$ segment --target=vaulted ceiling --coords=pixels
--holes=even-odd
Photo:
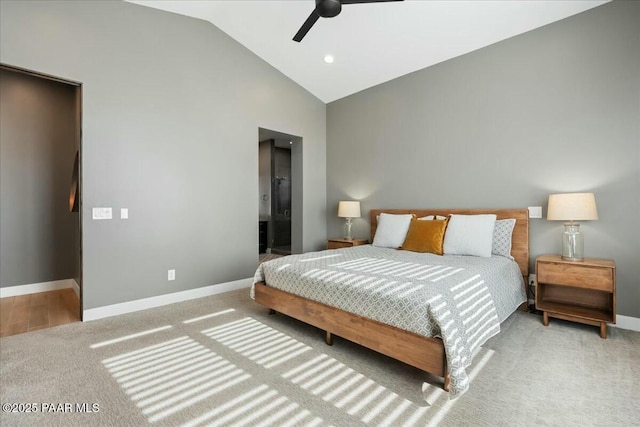
[[[199,0],[130,0],[131,2],[209,21],[321,100],[327,103],[409,73],[492,44],[579,13],[607,2],[599,0],[501,0],[495,1],[473,0],[410,0],[369,4],[354,4],[344,5],[340,14],[333,18],[320,18],[300,43],[291,40],[316,5],[314,0],[229,0],[221,1]],[[333,56],[335,62],[329,64],[323,60],[326,55]]]

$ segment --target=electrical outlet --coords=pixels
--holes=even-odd
[[[536,292],[536,275],[531,273],[528,277],[528,288],[529,296],[533,297],[528,300],[528,303],[532,305],[535,304],[535,300],[534,300]]]
[[[175,269],[172,269],[168,270],[168,281],[172,281],[175,280]]]

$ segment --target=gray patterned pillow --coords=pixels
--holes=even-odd
[[[512,235],[516,220],[514,219],[505,219],[503,220],[497,220],[495,223],[492,247],[492,254],[506,257],[511,259],[515,259],[511,256],[512,240]]]

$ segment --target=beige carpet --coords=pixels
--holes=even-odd
[[[281,315],[272,316],[248,298],[248,289],[103,320],[68,325],[0,339],[0,399],[3,404],[29,404],[12,408],[38,412],[0,414],[0,425],[106,426],[173,425],[272,425],[276,426],[321,425],[347,426],[376,425],[510,426],[514,425],[593,426],[640,426],[640,334],[612,328],[606,341],[599,338],[596,328],[553,320],[548,328],[542,326],[539,316],[518,312],[504,323],[502,333],[489,341],[476,357],[471,368],[472,386],[466,394],[452,402],[438,386],[438,380],[408,366],[337,338],[332,348],[323,344],[323,332]]]

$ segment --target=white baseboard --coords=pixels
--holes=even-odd
[[[612,326],[622,329],[630,330],[640,332],[640,318],[632,317],[628,316],[616,315],[616,324]]]
[[[83,311],[83,321],[89,321],[133,312],[189,300],[208,296],[243,288],[251,287],[252,279],[248,278],[235,281],[184,291],[122,303],[87,310]],[[0,298],[43,292],[62,289],[73,288],[76,295],[80,296],[80,288],[75,279],[64,279],[60,280],[0,288]],[[616,315],[616,325],[610,325],[618,328],[640,332],[640,318],[628,316]]]
[[[75,279],[72,279],[72,285],[73,289],[76,294],[79,299],[80,297],[80,289],[79,285]]]
[[[36,293],[56,290],[70,288],[77,286],[74,279],[64,279],[60,280],[14,286],[0,288],[0,298],[16,296]],[[76,293],[79,294],[79,287]]]
[[[235,281],[188,290],[121,303],[90,309],[84,310],[82,320],[85,321],[90,321],[124,314],[161,306],[213,295],[243,288],[249,288],[253,281],[252,277]]]

